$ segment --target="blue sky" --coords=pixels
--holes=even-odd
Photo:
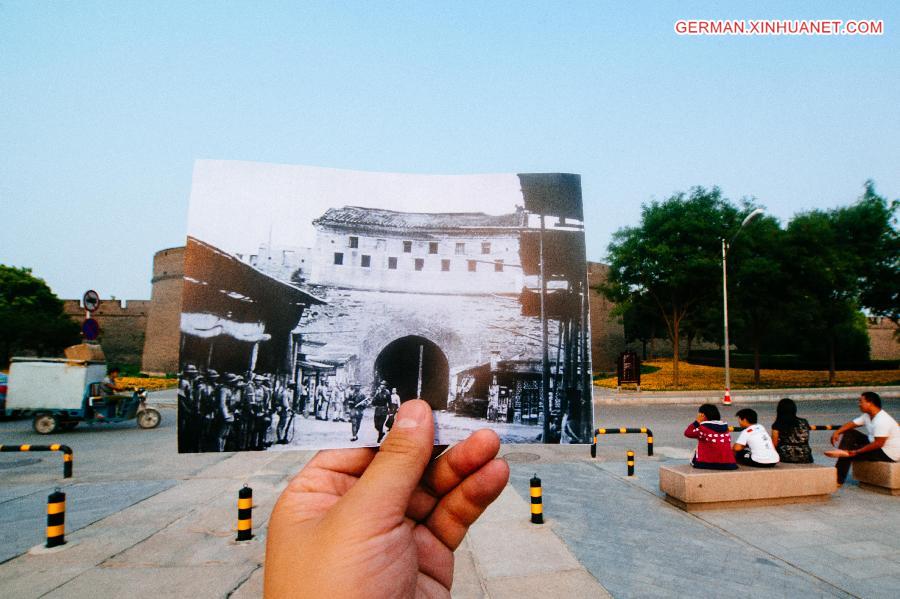
[[[381,171],[441,174],[558,171],[582,173],[590,259],[602,259],[613,231],[638,222],[641,204],[698,185],[719,185],[732,200],[751,195],[785,222],[798,211],[848,204],[860,195],[864,180],[873,178],[882,196],[900,198],[900,11],[896,2],[701,3],[697,2],[344,2],[3,2],[0,9],[0,263],[30,267],[62,297],[79,297],[86,288],[97,288],[102,297],[149,298],[152,253],[184,242],[194,159],[232,159]],[[884,19],[885,34],[877,37],[684,37],[674,34],[673,23],[680,18]]]

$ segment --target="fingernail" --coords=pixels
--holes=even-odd
[[[405,429],[416,428],[425,421],[429,414],[428,404],[423,401],[417,400],[402,404],[398,414],[398,418],[395,424],[395,428]]]

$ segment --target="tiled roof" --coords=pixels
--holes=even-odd
[[[342,208],[332,208],[326,211],[324,215],[313,221],[313,225],[336,226],[344,225],[355,226],[372,226],[382,228],[400,230],[405,229],[428,230],[454,228],[517,228],[525,225],[525,213],[520,210],[515,213],[496,215],[490,215],[478,212],[460,213],[412,213],[353,206],[346,206]]]

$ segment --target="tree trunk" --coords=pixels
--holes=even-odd
[[[754,363],[754,385],[759,387],[760,381],[760,335],[754,326],[753,337]]]
[[[677,389],[680,383],[679,378],[680,340],[679,319],[673,318],[672,330],[673,350],[673,386]]]
[[[830,328],[828,334],[829,371],[829,376],[828,381],[829,385],[833,385],[835,382],[835,336],[833,328]]]

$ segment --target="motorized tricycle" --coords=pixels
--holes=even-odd
[[[121,422],[134,419],[140,428],[148,429],[157,427],[161,420],[160,412],[146,405],[147,392],[136,387],[130,395],[104,395],[101,391],[101,381],[106,372],[106,364],[98,361],[44,358],[13,358],[10,369],[6,413],[10,416],[32,416],[35,433],[44,434],[74,429],[79,423],[99,424]]]
[[[80,423],[95,424],[116,423],[134,419],[141,429],[151,429],[157,427],[161,420],[161,415],[156,409],[146,406],[147,392],[142,388],[134,388],[131,395],[123,395],[103,396],[100,392],[100,383],[93,383],[87,386],[81,409],[75,410],[55,410],[36,413],[33,419],[33,429],[40,434],[50,434],[58,430],[72,430]]]

